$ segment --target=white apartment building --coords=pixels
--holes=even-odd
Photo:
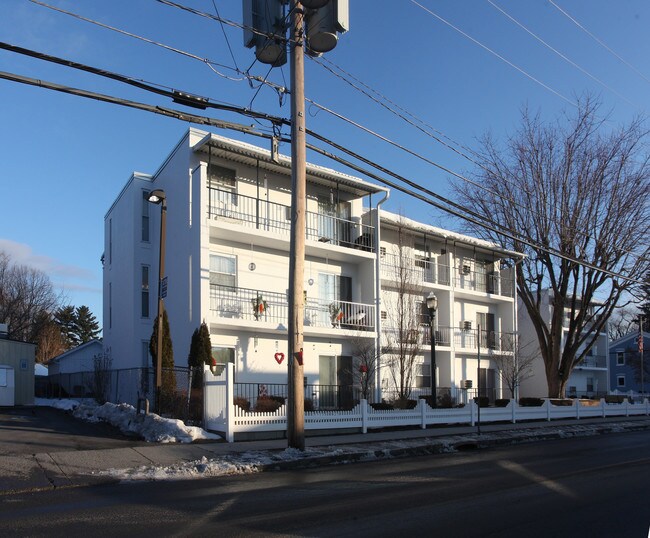
[[[609,369],[607,357],[609,356],[609,339],[606,328],[599,333],[595,345],[587,351],[587,355],[574,369],[566,386],[566,397],[592,397],[606,394],[610,392],[609,379]],[[521,395],[533,397],[548,397],[548,389],[544,362],[541,356],[539,345],[534,327],[524,305],[520,303],[518,308],[520,344],[522,354],[536,357],[533,363],[532,377],[523,381],[521,387]],[[542,298],[540,311],[545,323],[550,327],[553,310],[552,303],[552,290],[546,289],[542,291]],[[570,308],[566,306],[565,310],[563,332],[567,332],[569,327],[570,313]],[[584,351],[584,347],[578,350],[578,355]],[[594,309],[594,305],[590,305],[586,308]],[[561,345],[561,350],[565,343],[563,338]]]
[[[165,273],[167,280],[165,307],[169,317],[176,366],[186,366],[192,332],[204,321],[209,325],[215,359],[234,364],[236,383],[287,383],[288,262],[289,258],[291,187],[290,158],[280,155],[274,160],[268,150],[191,128],[154,175],[134,173],[105,216],[104,289],[104,345],[116,369],[150,366],[148,347],[156,314],[160,217],[160,207],[146,201],[150,191],[161,188],[166,192],[167,214]],[[501,259],[517,256],[489,243],[403,219],[380,209],[389,194],[386,188],[319,166],[307,165],[306,255],[304,281],[304,372],[306,387],[353,384],[355,344],[369,341],[388,353],[390,298],[396,296],[390,270],[399,245],[399,230],[408,230],[404,253],[419,276],[413,291],[423,301],[432,290],[437,294],[439,307],[436,318],[438,386],[459,387],[461,379],[477,381],[477,323],[485,328],[482,370],[483,384],[500,392],[500,384],[488,357],[495,353],[511,353],[506,343],[516,328],[514,287],[510,270],[501,269]],[[422,334],[417,381],[424,390],[429,359],[428,329],[420,328]],[[375,385],[388,388],[388,372],[382,356]]]
[[[389,364],[391,356],[403,348],[406,339],[407,351],[416,353],[416,371],[413,395],[430,394],[431,337],[429,312],[425,300],[432,292],[438,301],[434,321],[436,364],[436,383],[439,397],[447,388],[456,403],[476,394],[480,380],[481,394],[492,399],[511,396],[504,387],[493,359],[497,355],[513,358],[516,328],[514,272],[502,261],[520,257],[517,253],[506,251],[491,243],[431,226],[381,210],[380,258],[382,355],[384,364]],[[400,295],[412,295],[413,312],[417,320],[417,337],[412,323],[404,323],[404,308],[399,306]],[[383,391],[390,390],[391,372],[382,372]],[[417,350],[408,349],[414,342],[418,343]],[[473,388],[467,392],[462,389],[469,385]]]

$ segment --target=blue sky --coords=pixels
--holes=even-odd
[[[574,108],[571,103],[586,92],[599,97],[614,126],[646,112],[650,103],[650,3],[644,0],[463,0],[350,0],[350,32],[341,36],[338,47],[326,58],[458,144],[476,149],[478,138],[488,131],[502,141],[517,125],[523,105],[550,119]],[[16,261],[44,269],[73,305],[87,304],[101,321],[103,216],[133,171],[153,173],[189,125],[169,118],[0,80],[0,246]],[[245,80],[230,80],[212,71],[206,64],[24,0],[2,0],[1,41],[230,103],[285,117],[290,115],[288,99],[281,105],[274,90],[252,88]],[[52,5],[208,59],[264,77],[269,67],[253,62],[253,52],[243,47],[242,31],[151,0],[121,0],[82,2],[49,0]],[[306,96],[460,174],[471,169],[472,164],[390,113],[311,60],[306,61]],[[433,190],[447,195],[450,175],[310,106],[306,126]],[[157,105],[181,108],[165,99],[106,79],[0,50],[0,70]],[[387,208],[428,223],[458,229],[458,224],[431,207],[394,193]],[[184,4],[209,13],[242,22],[240,0],[181,0]],[[571,65],[510,20],[498,7],[579,66]],[[270,82],[289,84],[289,65],[268,74]],[[218,133],[263,146],[266,142],[228,131]],[[249,124],[251,120],[215,111],[213,117]],[[344,167],[310,154],[309,160],[350,173]],[[582,30],[557,8],[564,10],[620,58]],[[223,67],[222,74],[241,79],[236,73]]]

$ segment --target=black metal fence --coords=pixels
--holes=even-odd
[[[136,407],[145,400],[149,401],[150,409],[162,415],[189,421],[201,421],[203,403],[202,382],[192,381],[197,376],[202,376],[202,370],[194,371],[189,368],[176,367],[162,369],[163,382],[160,403],[160,409],[156,409],[155,376],[153,368],[138,368],[55,374],[49,376],[47,383],[38,384],[36,397],[55,398],[94,399],[98,402],[127,403]]]

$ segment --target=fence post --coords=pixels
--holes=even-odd
[[[625,398],[625,416],[628,417],[629,415],[629,398]]]
[[[233,383],[234,377],[234,364],[228,362],[226,370],[226,400],[224,408],[226,416],[226,440],[230,443],[234,442],[234,402],[233,398],[234,392],[234,387]]]
[[[547,415],[547,421],[550,421],[551,419],[551,408],[550,399],[546,399],[545,402],[546,409]]]
[[[602,417],[605,418],[606,416],[606,403],[604,398],[601,398],[600,400],[602,412]]]
[[[423,399],[418,399],[418,404],[420,408],[421,420],[421,429],[426,429],[427,424],[426,421],[426,401]]]
[[[471,426],[475,426],[475,405],[476,405],[473,399],[470,399],[469,403],[470,411],[470,424]]]
[[[360,403],[361,405],[361,409],[362,429],[362,433],[365,434],[367,433],[367,429],[368,409],[368,403],[366,399],[362,399]]]
[[[579,421],[580,417],[580,409],[582,404],[581,403],[578,397],[575,399],[576,411],[576,417]]]
[[[113,403],[119,404],[119,385],[120,369],[116,370],[116,374],[115,393],[115,398]]]
[[[517,402],[515,399],[511,399],[510,402],[510,404],[512,408],[512,422],[513,424],[516,423],[516,414]]]

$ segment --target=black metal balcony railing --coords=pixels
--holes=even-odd
[[[466,267],[454,268],[455,274],[454,283],[456,287],[467,290],[480,292],[509,297],[514,297],[514,284],[510,278],[503,278],[498,275],[484,272],[479,272],[470,270]]]
[[[224,190],[209,188],[209,203],[208,214],[209,218],[222,217],[236,220],[247,226],[262,230],[285,234],[289,234],[291,227],[291,206],[239,194]],[[366,251],[374,252],[374,227],[350,220],[324,214],[306,211],[306,238],[308,239]]]
[[[435,331],[436,345],[449,347],[453,343],[455,347],[471,349],[477,349],[480,342],[481,349],[486,351],[490,350],[510,352],[514,350],[514,334],[481,330],[479,336],[479,331],[475,329],[466,330],[449,327],[437,327]],[[385,339],[386,345],[393,347],[403,343],[414,345],[431,346],[430,329],[428,325],[422,325],[419,329],[405,330],[401,331],[395,328],[382,328]]]
[[[580,361],[577,365],[578,367],[599,368],[606,368],[607,364],[607,358],[604,356],[596,355],[592,355],[586,357]]]
[[[288,319],[288,296],[284,293],[210,284],[210,310],[219,317],[271,322],[279,324],[286,324]],[[368,331],[374,331],[375,325],[375,306],[371,304],[358,303],[345,301],[332,301],[309,298],[304,307],[304,325],[309,326],[332,328],[341,328]]]
[[[382,276],[391,280],[399,282],[405,279],[414,283],[430,283],[444,285],[450,285],[450,266],[430,260],[407,257],[402,259],[397,254],[386,254],[382,256],[381,269]]]

